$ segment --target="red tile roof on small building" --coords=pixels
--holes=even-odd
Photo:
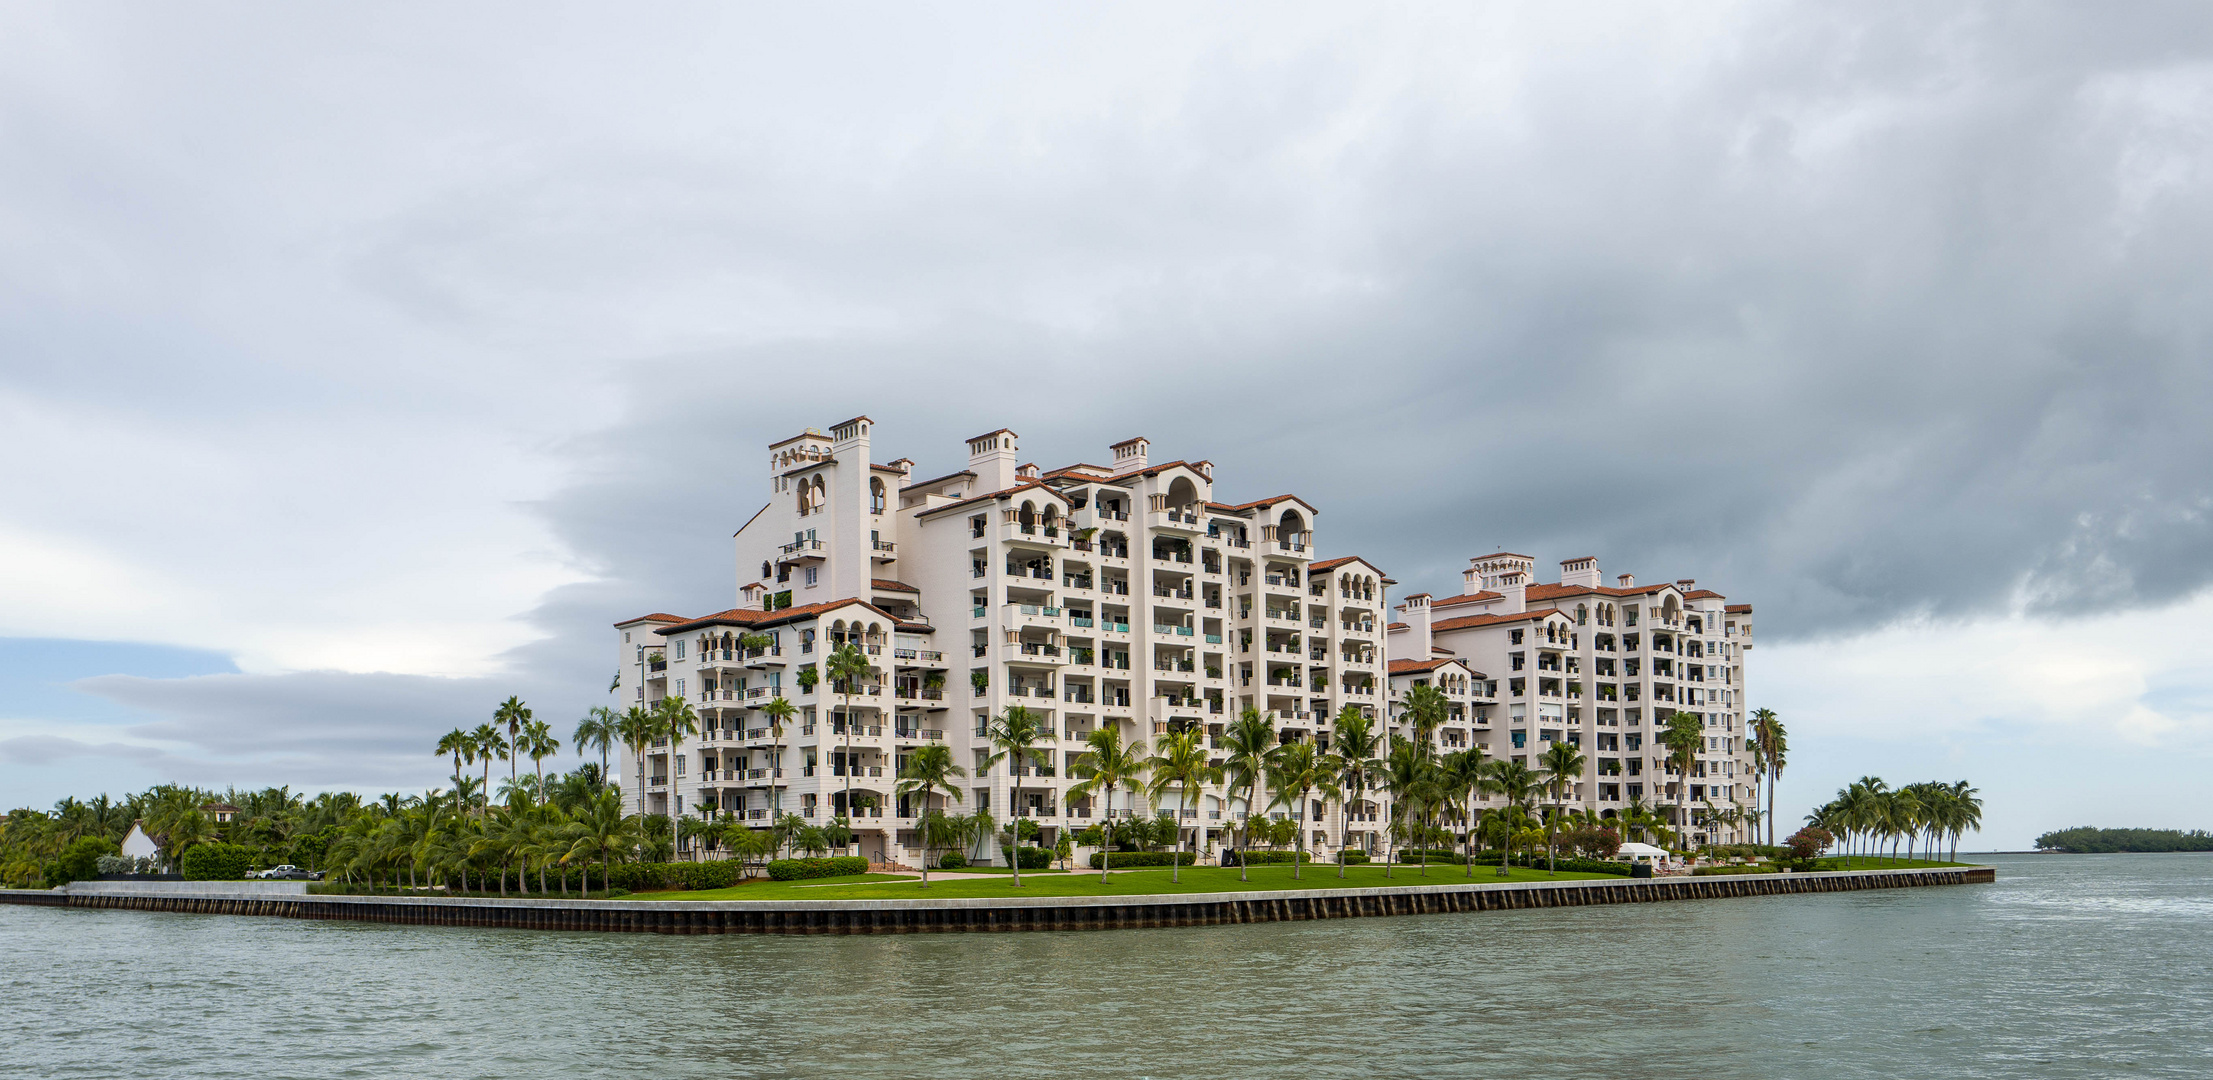
[[[902,582],[886,579],[872,579],[872,585],[875,590],[882,591],[890,591],[914,593],[919,594],[919,588]]]
[[[665,613],[654,613],[634,618],[620,621],[612,625],[619,627],[631,625],[636,623],[649,621],[660,622],[684,622],[685,618]]]

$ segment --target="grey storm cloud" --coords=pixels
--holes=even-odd
[[[221,754],[338,754],[396,776],[434,735],[512,691],[583,706],[606,700],[610,621],[651,610],[698,612],[733,603],[728,537],[765,499],[764,445],[804,427],[869,413],[885,456],[913,456],[927,474],[959,467],[964,436],[1010,425],[1040,465],[1097,459],[1111,440],[1143,433],[1163,456],[1213,459],[1228,499],[1296,492],[1320,506],[1323,547],[1373,558],[1410,590],[1454,591],[1465,559],[1503,546],[1547,560],[1596,554],[1607,571],[1690,578],[1757,605],[1770,640],[1842,635],[1910,617],[2067,616],[2173,603],[2213,581],[2213,365],[2206,360],[2213,161],[2213,8],[2006,5],[1615,9],[1333,23],[1308,9],[1256,30],[1235,17],[1158,27],[1023,10],[836,27],[634,20],[606,42],[571,21],[451,23],[431,46],[371,32],[347,83],[323,78],[334,39],[300,13],[237,45],[185,30],[187,63],[122,30],[159,80],[246,49],[313,93],[271,96],[228,76],[162,111],[208,122],[218,164],[186,178],[285,221],[316,215],[288,176],[329,185],[338,224],[300,228],[324,289],[359,301],[335,339],[404,324],[433,343],[400,359],[332,348],[331,373],[284,371],[243,402],[161,363],[146,363],[141,392],[214,410],[318,408],[350,398],[472,422],[464,403],[351,377],[393,363],[410,376],[486,357],[526,400],[538,381],[606,402],[604,423],[538,445],[569,479],[530,506],[589,580],[552,590],[524,618],[547,636],[508,654],[512,677],[484,681],[327,674],[93,681],[88,690],[172,717],[142,733]],[[74,335],[124,357],[171,338],[212,370],[231,363],[205,328],[102,324],[79,309],[35,320],[0,317],[0,345]],[[133,200],[88,235],[101,243],[139,226],[173,245],[148,257],[183,274],[191,251],[231,245],[164,197]],[[20,97],[18,146],[70,158],[82,133]],[[58,396],[92,392],[47,366],[9,379]],[[30,192],[45,159],[19,155],[0,181]],[[26,296],[58,289],[14,263]],[[87,159],[135,176],[115,148]]]

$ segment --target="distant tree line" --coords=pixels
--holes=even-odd
[[[2118,852],[2149,853],[2213,851],[2213,834],[2202,830],[2187,831],[2152,829],[2105,829],[2086,826],[2048,832],[2036,838],[2037,849],[2077,853],[2111,853]]]

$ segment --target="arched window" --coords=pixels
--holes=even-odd
[[[1578,604],[1576,610],[1576,625],[1580,626],[1587,625],[1588,621],[1588,607],[1582,604]]]
[[[873,476],[870,480],[870,509],[872,514],[881,514],[885,512],[887,497],[886,488],[881,478]]]

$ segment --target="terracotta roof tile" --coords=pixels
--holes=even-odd
[[[1432,628],[1433,632],[1439,632],[1525,621],[1563,613],[1554,608],[1541,608],[1514,614],[1488,614],[1468,616],[1445,620],[1435,623]]]
[[[767,626],[805,619],[840,607],[861,606],[897,624],[897,617],[855,597],[847,598],[768,611],[757,609],[732,609],[658,629],[654,632],[665,636],[680,633],[696,627],[720,623],[731,623],[750,626]]]
[[[665,613],[655,613],[617,622],[613,625],[619,627],[646,621],[665,622],[684,622],[685,618]]]
[[[872,585],[875,590],[914,593],[919,595],[919,588],[898,581],[886,579],[872,579]]]
[[[1748,614],[1752,613],[1752,605],[1748,603],[1744,604],[1733,604],[1725,605],[1724,612],[1732,614]]]
[[[1464,594],[1443,599],[1433,599],[1431,606],[1437,608],[1481,602],[1503,600],[1503,594],[1491,591],[1482,591],[1472,594]]]

